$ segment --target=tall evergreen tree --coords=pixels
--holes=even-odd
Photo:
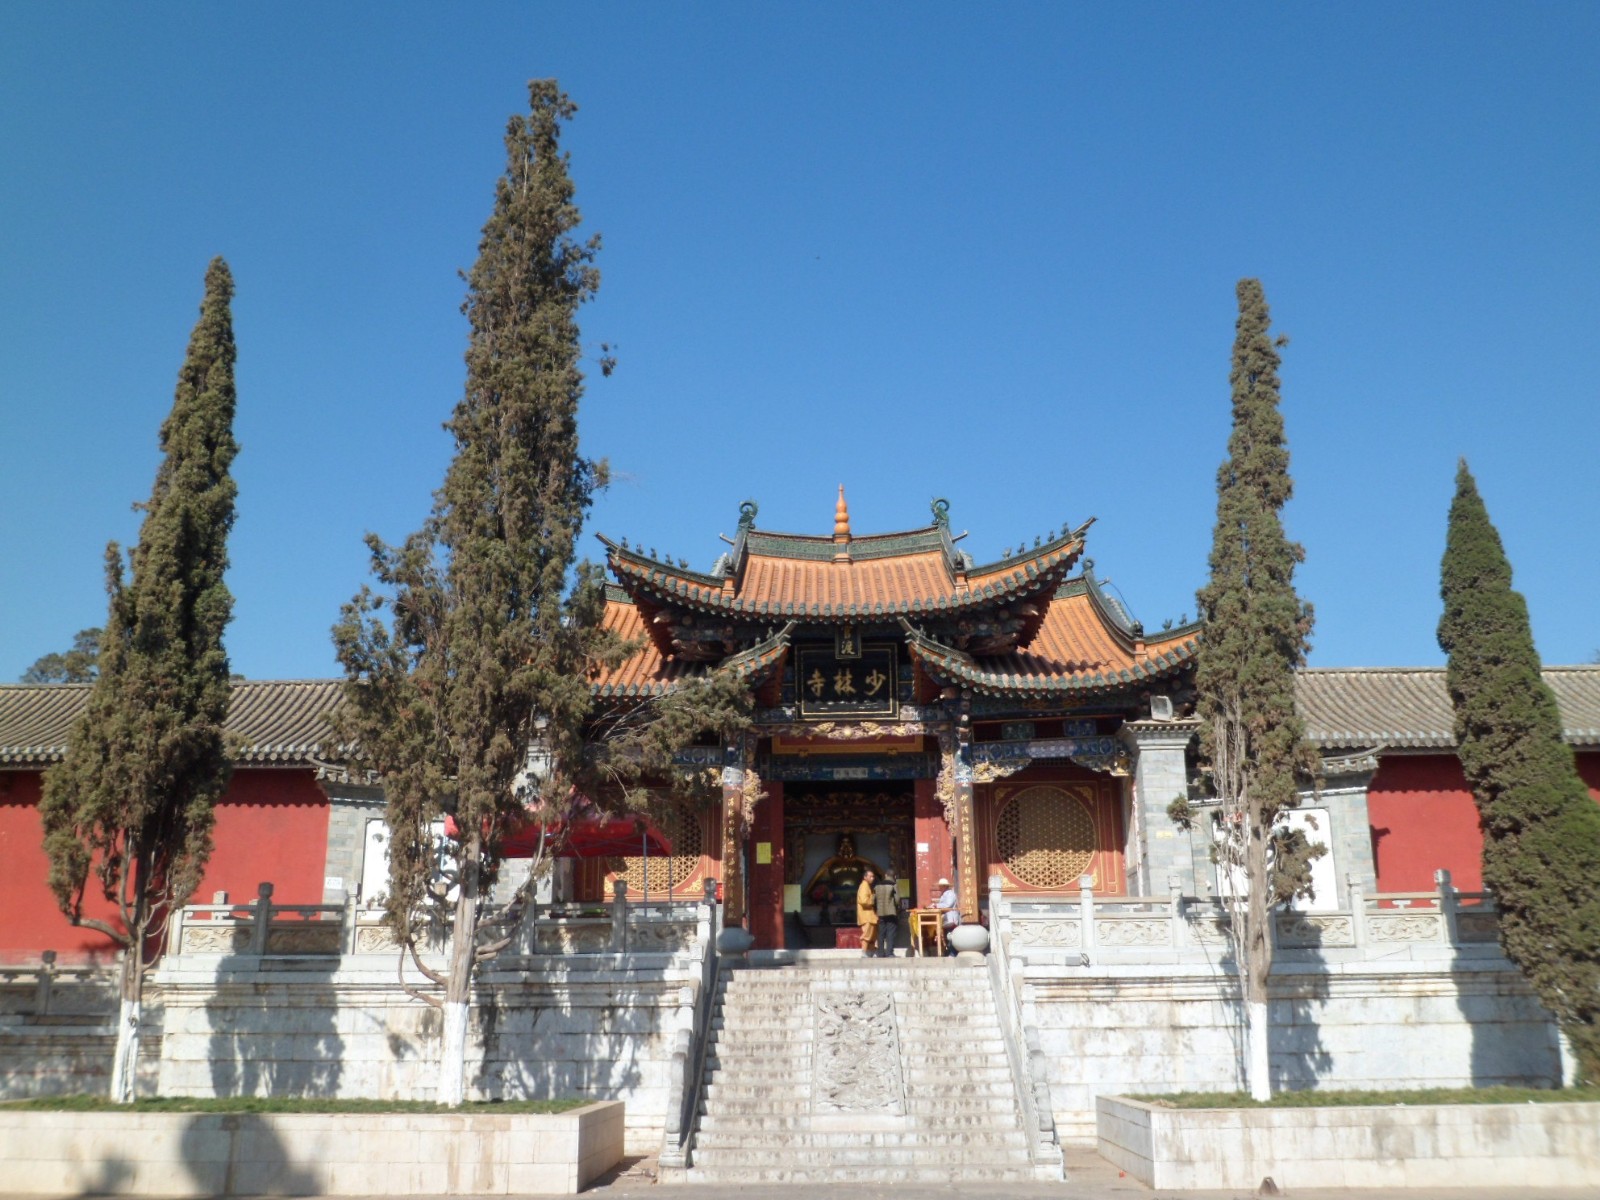
[[[1303,835],[1276,828],[1278,814],[1297,804],[1297,776],[1314,769],[1294,703],[1295,670],[1305,662],[1313,613],[1294,591],[1293,572],[1304,551],[1286,537],[1279,514],[1293,492],[1284,427],[1279,405],[1279,340],[1269,336],[1270,316],[1260,280],[1244,279],[1236,286],[1239,309],[1231,372],[1233,425],[1228,458],[1219,470],[1217,515],[1208,582],[1197,595],[1206,623],[1196,677],[1202,761],[1222,807],[1216,848],[1227,879],[1235,882],[1232,942],[1244,1000],[1249,1088],[1258,1099],[1269,1096],[1267,993],[1273,947],[1269,924],[1275,904],[1307,888],[1312,850]]]
[[[114,542],[105,552],[109,607],[99,649],[99,673],[84,713],[71,730],[65,760],[46,773],[41,809],[52,891],[70,920],[105,933],[122,947],[121,1006],[111,1088],[114,1101],[131,1101],[145,968],[170,914],[193,894],[211,849],[214,807],[232,772],[223,732],[230,692],[229,662],[221,640],[233,606],[224,578],[237,490],[229,469],[238,449],[233,436],[235,348],[230,309],[234,281],[224,260],[216,258],[206,271],[204,300],[178,380],[173,408],[160,430],[163,459],[124,576],[122,551]],[[117,924],[83,916],[82,901],[91,873],[119,912]]]
[[[1459,465],[1440,577],[1444,609],[1437,636],[1448,657],[1447,684],[1454,707],[1458,755],[1475,797],[1484,834],[1483,878],[1500,908],[1501,943],[1508,957],[1521,968],[1570,1041],[1584,1081],[1600,1083],[1600,811],[1578,774],[1571,749],[1563,742],[1561,719],[1553,693],[1543,679],[1523,596],[1512,588],[1511,567],[1464,459]]]
[[[397,548],[367,538],[381,595],[366,587],[345,609],[333,637],[349,682],[344,735],[383,779],[391,837],[388,921],[418,970],[442,992],[413,988],[412,994],[442,1009],[443,1031],[437,1098],[448,1105],[463,1100],[467,1015],[475,964],[483,954],[478,923],[506,832],[525,818],[530,794],[518,781],[536,733],[557,769],[541,785],[547,798],[570,786],[569,766],[580,758],[583,720],[591,700],[585,661],[596,646],[604,593],[597,571],[582,566],[569,593],[577,536],[605,467],[580,455],[577,420],[583,382],[577,310],[597,290],[599,238],[575,239],[580,216],[559,135],[577,109],[551,79],[530,83],[530,112],[511,118],[505,138],[507,160],[462,307],[470,325],[465,392],[447,425],[457,448],[426,524]],[[451,958],[443,970],[420,957],[441,849],[452,859]],[[454,817],[460,840],[440,844],[433,831],[448,811]],[[392,628],[381,618],[386,602],[392,610]]]

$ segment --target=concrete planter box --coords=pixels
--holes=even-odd
[[[528,1193],[575,1193],[616,1164],[623,1154],[624,1104],[604,1101],[558,1114],[240,1114],[0,1112],[0,1193],[48,1196],[94,1194],[154,1196],[313,1195],[514,1195]]]
[[[1600,1103],[1565,1103],[1188,1110],[1158,1107],[1121,1097],[1101,1096],[1098,1101],[1098,1147],[1102,1157],[1150,1187],[1168,1189],[1251,1189],[1269,1176],[1282,1188],[1505,1187],[1519,1192],[1528,1188],[1600,1186]]]

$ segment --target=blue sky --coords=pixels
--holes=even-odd
[[[1297,582],[1317,611],[1313,665],[1434,664],[1438,563],[1457,456],[1467,456],[1508,548],[1547,661],[1587,661],[1597,650],[1600,372],[1600,7],[1592,4],[1084,5],[62,5],[0,6],[0,407],[7,435],[0,487],[0,680],[103,619],[102,546],[133,537],[209,257],[226,255],[237,278],[239,518],[232,541],[233,667],[252,678],[334,674],[328,626],[365,577],[364,531],[398,540],[422,519],[450,454],[442,423],[462,390],[462,283],[503,162],[502,132],[532,76],[557,76],[582,109],[566,137],[586,221],[604,234],[601,295],[582,315],[586,340],[620,347],[616,376],[592,379],[581,417],[585,451],[610,459],[616,481],[595,507],[591,527],[709,567],[748,496],[766,529],[827,533],[837,484],[845,484],[858,534],[925,525],[930,498],[943,495],[978,560],[1093,515],[1089,554],[1147,626],[1192,613],[1210,545],[1215,471],[1225,452],[1235,280],[1259,275],[1289,345],[1282,376],[1296,490],[1286,520],[1308,555]]]

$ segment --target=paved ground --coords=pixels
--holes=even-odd
[[[1248,1191],[1190,1191],[1154,1190],[1121,1173],[1091,1150],[1067,1150],[1068,1183],[1059,1184],[880,1185],[825,1185],[807,1188],[786,1185],[688,1186],[656,1186],[653,1160],[626,1159],[620,1169],[583,1194],[602,1200],[755,1200],[831,1200],[836,1194],[849,1200],[1046,1200],[1248,1200],[1260,1194]],[[1596,1200],[1593,1189],[1293,1189],[1278,1193],[1286,1200],[1561,1200]]]

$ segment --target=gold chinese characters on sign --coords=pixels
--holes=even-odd
[[[896,646],[889,644],[859,644],[859,657],[841,660],[832,650],[821,648],[801,648],[797,656],[796,689],[802,716],[812,718],[843,715],[858,716],[894,716],[897,712]]]

